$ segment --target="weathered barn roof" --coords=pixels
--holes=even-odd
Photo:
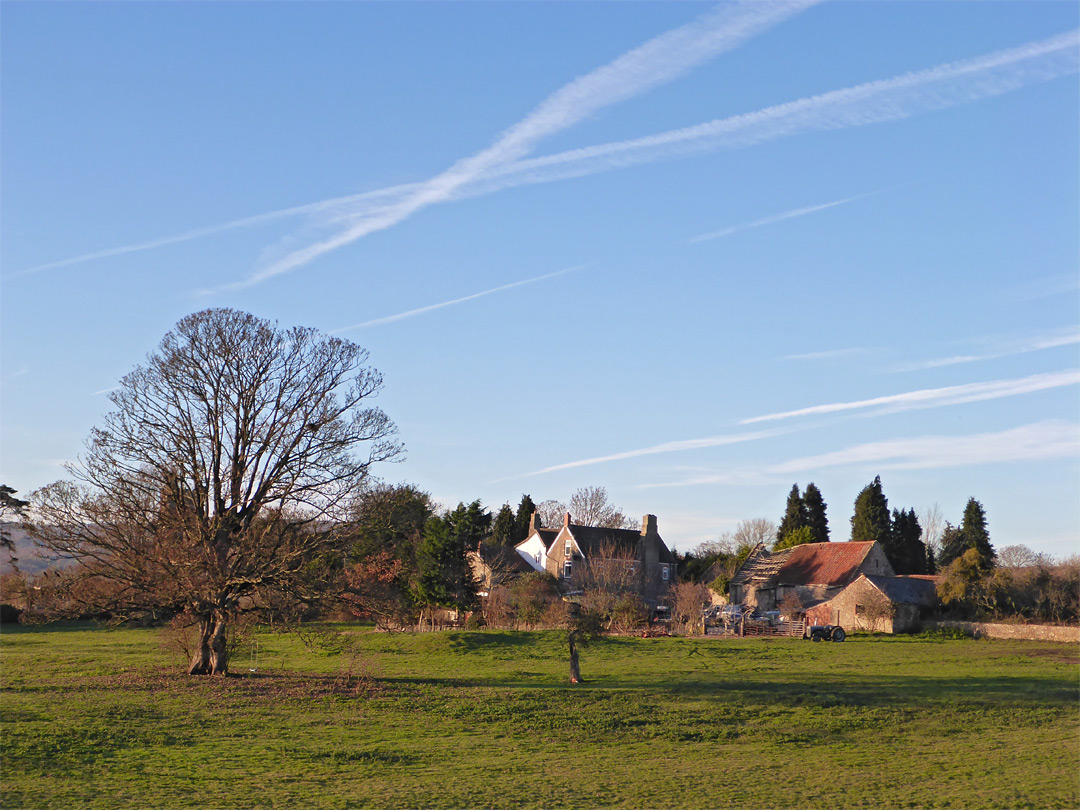
[[[786,561],[777,572],[777,582],[786,585],[822,585],[832,587],[847,585],[858,576],[860,566],[873,546],[874,542],[825,542],[800,545],[793,548]]]
[[[731,585],[741,585],[749,582],[766,583],[775,578],[778,571],[790,556],[792,549],[784,550],[771,554],[765,549],[764,545],[759,543],[735,573],[731,581]]]

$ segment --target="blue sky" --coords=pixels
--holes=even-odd
[[[955,524],[969,496],[983,501],[996,546],[1024,543],[1055,555],[1076,552],[1080,535],[1080,176],[1079,7],[1072,2],[647,3],[5,3],[2,10],[1,480],[24,494],[59,477],[109,407],[108,392],[184,314],[217,305],[339,334],[366,346],[387,384],[378,402],[398,424],[408,460],[379,471],[386,480],[415,482],[444,503],[566,499],[577,487],[602,484],[629,514],[655,513],[667,543],[685,551],[753,516],[779,520],[790,485],[816,482],[826,499],[834,540],[847,539],[854,496],[878,474],[892,506],[921,510],[934,504]]]

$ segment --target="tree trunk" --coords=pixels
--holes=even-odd
[[[216,611],[213,632],[209,641],[211,674],[226,676],[228,670],[227,659],[226,616],[222,613]]]
[[[196,644],[189,670],[189,675],[200,675],[211,674],[211,660],[210,641],[212,630],[212,616],[202,616],[199,621],[199,637]]]
[[[568,640],[569,644],[570,658],[570,680],[574,685],[582,682],[579,666],[579,658],[577,649],[572,635]]]
[[[201,617],[198,624],[199,635],[189,668],[189,675],[227,674],[226,617],[216,610],[213,614]]]

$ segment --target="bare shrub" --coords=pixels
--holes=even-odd
[[[704,610],[711,600],[708,587],[702,583],[680,582],[671,589],[672,618],[678,631],[691,635],[704,632]]]

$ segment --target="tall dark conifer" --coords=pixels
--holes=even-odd
[[[960,528],[952,526],[950,523],[946,522],[940,538],[940,552],[936,561],[938,567],[943,569],[964,554],[967,549],[963,532]]]
[[[826,513],[826,506],[819,488],[811,481],[806,487],[803,497],[803,502],[806,514],[807,524],[811,531],[814,543],[829,541],[829,534],[828,521]]]
[[[515,545],[516,529],[516,524],[515,515],[509,504],[504,504],[500,509],[496,517],[492,528],[491,539],[493,543],[504,545]]]
[[[487,537],[491,523],[491,515],[483,509],[478,500],[467,506],[461,504],[452,512],[442,517],[436,516],[428,519],[418,553],[418,579],[416,589],[416,600],[424,605],[469,609],[477,603],[476,583],[466,559],[466,552],[474,549]]]
[[[987,527],[985,511],[981,503],[973,497],[970,497],[965,508],[960,529],[962,533],[966,549],[976,548],[984,564],[988,568],[993,567],[996,557],[996,553],[991,545]]]
[[[795,484],[789,494],[784,515],[777,529],[777,542],[781,544],[788,535],[808,525],[807,511],[797,483]]]
[[[532,515],[536,510],[536,506],[531,498],[528,494],[523,494],[515,516],[515,529],[512,542],[515,545],[528,537],[530,524]]]
[[[927,560],[925,544],[921,540],[922,529],[913,508],[908,510],[893,510],[891,541],[884,547],[896,574],[926,574]]]
[[[891,522],[887,499],[883,493],[880,476],[876,476],[873,482],[865,487],[856,498],[853,515],[851,519],[852,531],[851,538],[852,542],[866,542],[879,541],[884,545],[889,543],[891,531]]]

